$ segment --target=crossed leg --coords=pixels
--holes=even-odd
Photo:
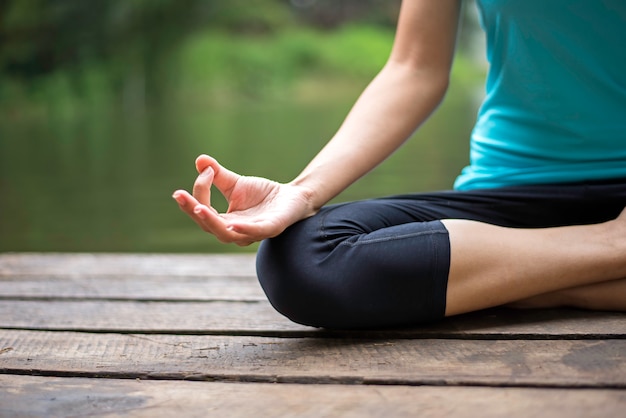
[[[619,194],[615,199],[598,201],[594,196],[581,196],[575,189],[570,199],[567,187],[558,186],[559,200],[552,199],[552,187],[535,190],[517,189],[462,193],[455,192],[401,196],[342,204],[326,207],[315,216],[295,224],[282,234],[263,243],[257,256],[257,274],[272,306],[295,322],[327,328],[350,328],[403,326],[496,306],[541,307],[570,305],[592,309],[626,310],[626,210],[617,215],[626,202]],[[561,215],[568,205],[580,203],[578,207]],[[589,224],[570,226],[551,226],[585,223]]]
[[[520,229],[500,227],[478,222],[463,220],[443,220],[449,233],[451,246],[451,260],[447,292],[446,316],[507,304],[514,307],[543,307],[567,305],[592,309],[626,310],[626,209],[617,219],[599,224],[538,229]]]
[[[626,311],[626,279],[619,279],[588,285],[580,286],[544,294],[513,302],[504,306],[517,309],[533,309],[563,307],[570,307],[600,311],[604,310],[609,311]]]

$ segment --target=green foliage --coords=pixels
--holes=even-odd
[[[321,51],[321,68],[334,72],[338,72],[350,76],[371,78],[384,64],[390,52],[394,33],[390,30],[384,30],[371,26],[350,26],[340,29],[334,36],[326,38]]]
[[[393,17],[397,11],[398,1],[360,0],[325,0],[298,2],[278,0],[0,0],[0,108],[19,109],[20,113],[39,113],[50,110],[67,116],[80,113],[85,105],[106,107],[122,101],[125,107],[142,106],[167,101],[175,97],[222,103],[240,98],[265,99],[303,93],[331,94],[342,84],[363,85],[383,66],[393,42]],[[473,81],[475,71],[470,60],[457,65],[456,76]],[[309,5],[296,7],[289,4]]]
[[[234,36],[221,32],[208,31],[197,34],[185,44],[181,51],[179,63],[183,86],[196,91],[228,92],[256,97],[270,95],[287,90],[296,81],[313,76],[324,76],[332,78],[356,78],[363,80],[370,78],[382,67],[389,53],[393,35],[391,30],[364,26],[349,26],[333,32],[321,32],[309,29],[290,29],[281,31],[271,36],[255,37]]]
[[[103,68],[109,80],[109,87],[119,95],[128,93],[130,86],[152,101],[159,99],[168,84],[170,73],[170,61],[186,37],[200,28],[208,27],[243,33],[269,33],[290,23],[289,9],[277,0],[16,0],[0,0],[0,74],[2,84],[20,83],[32,86],[39,83],[39,79],[49,77],[56,78],[59,71],[72,80],[91,76],[94,65]],[[80,82],[71,81],[72,89],[82,94]],[[7,86],[0,89],[6,93]]]
[[[0,69],[6,73],[18,73],[22,76],[28,77],[83,63],[87,60],[106,60],[130,53],[141,56],[153,55],[178,43],[183,37],[201,27],[219,27],[242,32],[269,32],[289,22],[289,10],[276,0],[68,0],[6,0],[0,3],[0,36],[4,45],[0,54]]]

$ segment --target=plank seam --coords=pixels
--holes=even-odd
[[[173,278],[188,278],[195,279],[199,278],[214,279],[224,279],[247,280],[256,281],[258,276],[251,274],[208,273],[173,273],[169,274],[157,273],[152,274],[150,273],[94,273],[90,272],[80,273],[37,272],[7,271],[0,271],[0,282],[6,279],[17,278],[41,279],[64,280],[81,279],[85,278],[94,279],[108,279],[123,280],[144,278],[170,280]]]
[[[0,295],[0,301],[37,302],[92,302],[96,301],[109,302],[137,302],[141,303],[146,302],[181,303],[210,303],[214,302],[243,303],[263,303],[268,300],[262,297],[256,298],[237,299],[231,298],[220,298],[202,299],[198,298],[188,299],[163,298],[121,297],[86,297],[82,296],[78,297],[70,296],[65,297],[61,296],[24,296]]]
[[[452,340],[479,340],[483,341],[510,340],[557,341],[582,340],[586,341],[617,340],[626,340],[626,334],[535,334],[521,333],[517,334],[445,333],[438,332],[428,333],[418,333],[386,331],[340,331],[312,329],[312,330],[224,330],[215,329],[211,330],[157,329],[148,330],[142,329],[93,329],[62,327],[22,327],[0,326],[0,330],[46,332],[68,332],[88,334],[152,335],[208,336],[262,337],[269,337],[290,339],[295,338],[327,338],[360,340],[365,339],[390,339],[413,340],[431,339]]]
[[[305,384],[312,385],[348,385],[393,386],[481,387],[518,388],[585,389],[610,389],[621,390],[626,389],[626,383],[607,382],[589,383],[561,383],[486,381],[476,381],[469,379],[453,379],[431,378],[405,379],[371,378],[355,376],[292,376],[270,375],[244,374],[237,375],[231,374],[193,374],[187,375],[176,373],[109,372],[103,373],[84,371],[73,371],[1,368],[0,374],[7,375],[79,378],[142,380],[193,381],[236,383]]]

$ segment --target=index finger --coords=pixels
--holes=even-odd
[[[174,192],[173,197],[177,202],[181,210],[187,214],[198,226],[206,232],[216,236],[221,242],[235,242],[241,240],[241,235],[229,229],[227,221],[212,207],[202,204],[193,196],[184,190],[178,190]]]
[[[208,166],[199,175],[194,183],[193,188],[193,196],[201,203],[210,206],[211,202],[211,187],[213,183],[215,173],[212,167]]]

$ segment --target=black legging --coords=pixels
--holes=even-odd
[[[468,219],[509,227],[543,227],[598,223],[616,218],[626,205],[626,179],[570,184],[525,186],[467,191],[446,191],[434,193],[405,195],[333,205],[323,208],[317,215],[294,224],[279,236],[265,241],[260,246],[257,257],[257,274],[268,299],[277,310],[295,322],[324,328],[374,328],[411,325],[441,319],[445,313],[447,281],[450,263],[449,234],[439,219]]]

